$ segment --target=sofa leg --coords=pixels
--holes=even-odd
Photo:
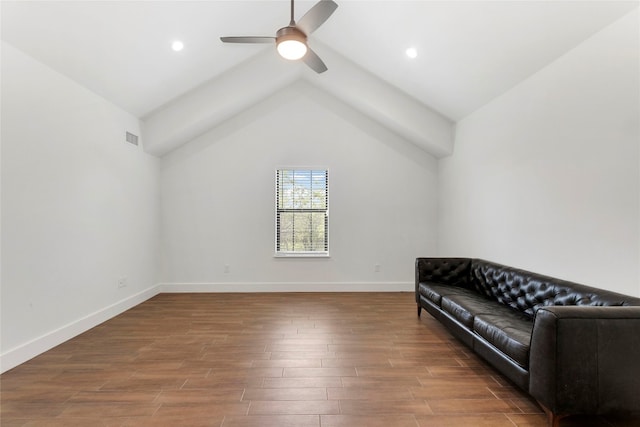
[[[418,303],[417,308],[417,314],[419,318],[421,316],[421,312],[422,308]]]
[[[549,427],[560,427],[560,420],[566,415],[562,415],[556,414],[551,411],[544,406],[540,405],[544,411],[547,416],[548,424]]]

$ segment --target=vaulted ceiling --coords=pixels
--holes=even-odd
[[[340,6],[324,25],[310,36],[309,44],[324,60],[330,70],[317,76],[302,64],[288,62],[278,57],[272,45],[233,45],[220,43],[219,37],[225,35],[272,35],[289,21],[289,1],[10,1],[2,0],[2,39],[143,120],[152,123],[169,110],[181,108],[180,102],[192,102],[199,90],[225,99],[215,100],[229,116],[244,106],[233,97],[249,104],[300,77],[346,101],[361,98],[359,107],[369,108],[376,119],[387,122],[409,136],[421,130],[418,120],[407,126],[391,115],[375,116],[387,99],[392,98],[431,112],[433,116],[452,123],[464,117],[541,69],[606,26],[638,7],[638,1],[467,1],[391,0],[379,1],[335,0]],[[296,18],[300,18],[316,1],[296,1]],[[170,48],[174,40],[183,41],[185,48],[177,53]],[[176,140],[154,153],[161,154],[185,141]],[[417,49],[418,57],[410,60],[404,52],[410,47]],[[371,97],[372,84],[380,95]],[[354,82],[368,82],[354,89]],[[216,121],[209,120],[207,126],[216,126]],[[417,141],[428,145],[434,141]]]

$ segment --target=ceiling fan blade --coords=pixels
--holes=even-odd
[[[308,35],[310,34],[318,28],[331,16],[338,6],[333,0],[321,0],[313,6],[297,23],[296,27]]]
[[[275,41],[275,37],[259,36],[234,36],[230,37],[220,37],[220,41],[227,43],[272,43]]]
[[[306,55],[302,58],[303,62],[317,73],[321,73],[326,72],[328,68],[316,53],[312,50],[309,47]]]

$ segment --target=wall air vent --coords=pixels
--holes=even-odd
[[[127,142],[137,146],[138,144],[138,136],[129,132],[126,132],[126,140]]]

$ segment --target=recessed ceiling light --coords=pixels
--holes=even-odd
[[[417,57],[418,53],[416,48],[412,47],[411,47],[406,50],[406,54],[409,58],[413,59]]]
[[[171,46],[174,51],[179,51],[183,50],[184,46],[183,42],[177,40],[173,42]]]

